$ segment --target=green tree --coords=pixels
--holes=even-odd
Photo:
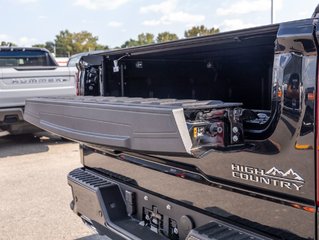
[[[58,56],[69,56],[77,53],[89,51],[98,50],[108,49],[108,47],[106,46],[101,45],[97,43],[98,39],[98,37],[92,35],[92,33],[86,31],[82,31],[77,33],[72,33],[67,30],[63,31],[59,31],[61,32],[56,36],[55,40],[56,54]]]
[[[16,44],[11,42],[1,41],[1,44],[0,45],[3,46],[18,46]]]
[[[125,42],[125,43],[121,45],[121,48],[131,47],[145,45],[155,43],[154,39],[154,35],[150,33],[142,33],[137,36],[137,40],[133,39],[130,39]]]
[[[46,44],[36,44],[31,47],[36,47],[45,48],[51,52],[52,54],[55,50],[55,43],[51,41],[47,41],[47,42],[44,43]]]
[[[138,35],[138,40],[137,40],[139,45],[143,45],[155,43],[154,39],[154,35],[150,33],[143,33]]]
[[[189,29],[184,32],[184,36],[187,38],[189,37],[193,37],[209,35],[219,33],[220,30],[217,28],[215,29],[214,27],[209,29],[203,25],[199,26],[193,26],[193,27]]]
[[[159,33],[156,39],[156,42],[160,43],[161,42],[166,42],[176,40],[178,40],[178,36],[174,33],[171,33],[167,31],[164,32],[160,33]]]
[[[73,45],[73,34],[67,30],[63,31],[59,31],[61,32],[57,35],[56,36],[55,41],[56,51],[56,55],[59,56],[69,56],[76,53],[75,52]]]
[[[32,45],[32,47],[43,48],[45,48],[45,44],[36,44]]]
[[[133,39],[128,39],[130,40],[125,41],[124,44],[121,45],[121,48],[124,48],[138,46],[139,44],[137,43],[139,42]]]

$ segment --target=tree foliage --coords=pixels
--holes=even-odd
[[[1,46],[18,46],[16,44],[11,42],[1,41],[0,47]]]
[[[145,45],[155,43],[154,39],[154,35],[150,33],[142,33],[137,36],[137,40],[133,39],[130,39],[127,41],[121,46],[122,48],[131,47]]]
[[[217,28],[208,28],[203,25],[199,25],[201,26],[193,26],[193,27],[189,29],[184,32],[184,35],[186,38],[191,37],[195,37],[209,35],[219,33],[220,30]]]
[[[92,33],[86,31],[82,31],[77,33],[72,33],[67,30],[63,31],[59,31],[61,32],[56,36],[55,40],[56,54],[58,56],[69,56],[77,53],[89,51],[98,50],[108,49],[108,47],[106,46],[101,45],[97,43],[98,39],[98,37],[92,35]]]
[[[166,42],[176,40],[178,40],[178,36],[174,33],[171,33],[167,31],[160,33],[157,35],[156,42],[160,43],[161,42]]]
[[[90,51],[97,50],[105,50],[109,47],[105,45],[98,44],[98,37],[87,31],[75,32],[73,33],[68,30],[61,30],[55,37],[54,41],[48,41],[43,44],[36,44],[32,47],[40,47],[45,48],[52,52],[56,53],[56,56],[70,56],[77,53]],[[124,48],[144,45],[151,44],[156,42],[158,43],[171,41],[179,39],[177,34],[165,31],[158,34],[155,40],[154,34],[150,33],[142,33],[138,35],[136,39],[130,39],[124,42],[120,47]],[[219,32],[219,28],[208,28],[203,25],[198,26],[194,26],[184,32],[184,35],[186,38],[191,37],[201,36],[214,34]],[[2,41],[0,46],[6,46],[10,45],[15,46],[15,44],[13,43]]]
[[[137,41],[133,39],[130,39],[126,41],[121,45],[121,48],[125,48],[130,47],[138,46],[138,42]]]
[[[71,33],[70,31],[66,30],[59,32],[56,36],[54,41],[48,41],[43,44],[36,44],[32,47],[38,47],[45,48],[54,53],[59,57],[63,57],[70,56],[74,54],[84,52],[96,50],[101,50],[108,49],[108,47],[97,43],[98,41],[98,37],[92,35],[92,33],[85,31]]]
[[[44,43],[46,44],[36,44],[31,47],[36,47],[45,48],[51,52],[54,52],[55,50],[55,43],[51,41],[47,41],[47,42]]]
[[[157,42],[158,43],[171,41],[179,39],[177,35],[177,34],[169,32],[170,31],[165,31],[157,34],[156,41],[154,39],[154,35],[150,33],[142,33],[137,36],[137,39],[130,39],[125,42],[121,46],[121,48],[124,48],[138,46],[150,44]],[[219,28],[208,28],[203,25],[199,26],[194,26],[183,33],[186,38],[191,37],[201,36],[214,34],[219,32]]]
[[[141,33],[143,34],[139,34],[138,37],[138,41],[139,45],[142,45],[151,44],[155,42],[154,39],[154,35],[150,33]]]

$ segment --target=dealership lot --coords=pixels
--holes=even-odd
[[[105,239],[96,235],[91,229],[87,228],[75,214],[70,210],[69,205],[71,198],[71,193],[70,188],[67,184],[67,173],[76,167],[80,167],[78,144],[61,140],[59,137],[47,136],[35,138],[30,135],[28,136],[10,136],[0,137],[0,187],[1,191],[0,198],[0,239],[73,239],[88,240]]]

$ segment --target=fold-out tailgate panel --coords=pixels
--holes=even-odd
[[[82,142],[97,144],[119,148],[124,148],[139,151],[162,152],[170,153],[189,154],[192,147],[185,120],[183,108],[179,106],[168,105],[130,104],[131,99],[127,98],[116,98],[117,102],[112,101],[113,97],[96,98],[76,97],[74,98],[35,98],[27,101],[25,112],[25,119],[29,122],[39,127],[67,138]]]

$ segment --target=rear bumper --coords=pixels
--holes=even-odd
[[[73,170],[68,176],[68,182],[72,189],[73,197],[71,207],[75,213],[81,217],[83,221],[95,229],[101,234],[106,235],[114,239],[205,239],[240,239],[253,239],[257,240],[262,239],[270,239],[232,225],[212,217],[188,207],[182,203],[169,199],[160,197],[156,194],[135,186],[134,180],[109,172],[101,173],[85,168],[81,168]]]
[[[12,116],[16,118],[16,121],[23,121],[23,108],[21,107],[19,108],[8,108],[0,109],[0,123],[5,124],[7,119],[8,119],[8,116]]]
[[[17,107],[19,108],[6,108],[0,109],[0,130],[7,131],[12,134],[18,134],[33,133],[37,132],[42,131],[44,131],[24,121],[23,108],[21,107]]]

